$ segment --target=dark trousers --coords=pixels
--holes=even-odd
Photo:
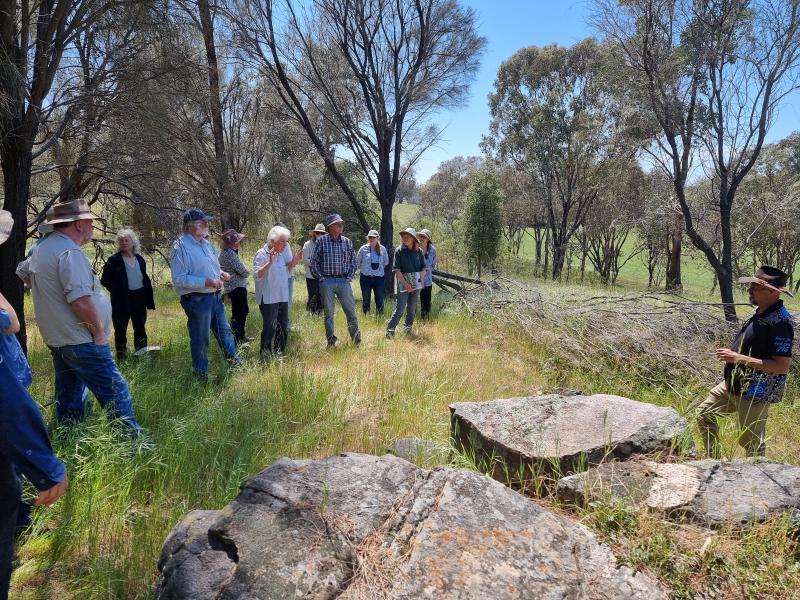
[[[360,284],[362,295],[362,305],[364,314],[368,314],[370,310],[371,293],[374,293],[376,309],[378,315],[382,315],[384,311],[385,283],[385,276],[366,276],[362,274],[360,277]]]
[[[263,320],[263,326],[261,336],[261,352],[265,354],[271,354],[274,352],[285,353],[286,349],[289,325],[288,320],[288,302],[279,302],[270,304],[260,304],[259,307]]]
[[[420,292],[421,314],[421,319],[428,319],[430,314],[431,309],[432,293],[433,285],[421,288],[423,289]]]
[[[18,513],[21,497],[21,485],[11,461],[5,456],[0,453],[0,600],[7,600],[10,582],[14,552],[14,540]]]
[[[249,308],[247,300],[247,287],[238,287],[227,294],[231,303],[232,313],[230,325],[233,332],[236,343],[238,344],[245,340],[245,330],[246,320],[249,313]]]
[[[308,295],[306,307],[309,312],[316,314],[322,312],[322,301],[320,293],[319,282],[316,278],[311,278],[305,277]]]
[[[115,347],[118,357],[124,357],[127,352],[127,330],[129,321],[133,322],[134,346],[136,350],[146,346],[148,342],[145,326],[147,318],[147,312],[144,289],[129,291],[127,306],[117,306],[112,309],[112,319],[114,327]]]

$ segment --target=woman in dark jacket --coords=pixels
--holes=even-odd
[[[127,332],[128,322],[132,320],[134,336],[134,348],[138,350],[148,345],[147,335],[145,325],[147,318],[147,309],[155,310],[152,284],[146,272],[146,264],[140,253],[140,245],[138,237],[132,229],[124,228],[117,233],[118,252],[109,257],[103,269],[101,280],[102,285],[109,290],[111,301],[116,353],[118,358],[124,358],[127,353]]]

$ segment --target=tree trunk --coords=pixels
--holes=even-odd
[[[4,180],[4,209],[10,212],[15,222],[9,239],[0,246],[0,291],[10,303],[18,315],[20,323],[20,330],[17,336],[23,348],[27,353],[27,340],[25,323],[23,285],[15,273],[18,263],[24,258],[27,229],[27,208],[30,192],[30,182],[32,162],[31,151],[25,147],[13,143],[13,136],[9,136],[2,148],[2,168]]]
[[[230,198],[230,186],[228,166],[226,160],[220,82],[219,70],[215,44],[214,26],[208,0],[198,0],[198,8],[206,55],[209,87],[209,114],[215,153],[217,188],[216,192],[220,211],[221,226],[223,230],[233,227],[239,227],[238,203],[235,198]]]
[[[734,300],[733,287],[733,273],[731,217],[731,212],[732,200],[728,203],[720,208],[720,222],[722,238],[722,252],[721,269],[718,269],[718,276],[720,287],[720,293],[726,320],[733,322],[738,321]]]
[[[682,250],[682,234],[669,233],[667,239],[667,258],[666,279],[665,286],[667,290],[682,290],[681,266]]]
[[[392,270],[394,258],[395,249],[393,245],[393,203],[381,203],[381,212],[380,235],[381,243],[386,247],[390,261],[385,269],[385,291],[387,296],[393,298],[394,296],[394,279]]]

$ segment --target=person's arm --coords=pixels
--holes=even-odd
[[[109,341],[105,331],[104,326],[91,296],[87,295],[78,298],[70,303],[70,306],[81,323],[86,326],[92,336],[94,343],[100,345],[106,345]]]
[[[355,251],[352,244],[352,241],[349,241],[350,245],[349,249],[346,254],[347,280],[352,281],[354,277],[356,268],[356,258]]]
[[[38,407],[27,391],[19,382],[6,361],[0,361],[0,453],[9,458],[23,475],[41,492],[36,501],[36,505],[50,505],[67,490],[67,475],[65,466],[53,453],[46,427]]]
[[[323,259],[322,252],[320,252],[319,239],[315,244],[313,255],[310,265],[312,275],[320,282],[324,281],[324,277],[322,275],[322,263]]]
[[[17,315],[14,309],[4,296],[0,292],[0,309],[6,312],[8,318],[6,323],[4,318],[0,323],[0,328],[3,328],[2,333],[6,335],[16,334],[20,329],[20,323]]]
[[[15,271],[16,274],[21,281],[29,288],[31,287],[30,268],[31,256],[29,255],[28,257],[19,263]]]
[[[719,360],[728,363],[740,365],[770,374],[788,374],[790,369],[791,361],[791,357],[775,356],[765,359],[760,359],[744,355],[729,349],[721,348],[716,351],[716,355]]]
[[[254,259],[255,277],[258,279],[263,279],[269,271],[272,265],[272,253],[262,249],[256,253]]]
[[[238,254],[235,254],[232,267],[233,267],[233,271],[242,277],[249,277],[249,271],[243,262]]]
[[[105,263],[103,267],[102,273],[100,279],[101,284],[110,291],[112,284],[112,270],[109,265],[113,266],[113,254]],[[138,264],[138,258],[137,261]]]

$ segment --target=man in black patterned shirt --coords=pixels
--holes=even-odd
[[[792,318],[780,298],[781,293],[792,295],[786,286],[788,275],[777,268],[765,265],[760,268],[753,277],[740,278],[738,283],[747,283],[750,302],[758,308],[744,324],[736,336],[730,349],[717,349],[716,354],[718,359],[725,362],[724,381],[712,389],[706,400],[699,406],[698,423],[709,456],[719,457],[719,447],[717,417],[723,413],[737,413],[740,429],[739,444],[745,448],[749,456],[763,456],[765,452],[765,428],[769,406],[781,400],[790,366],[794,332]]]
[[[323,301],[325,328],[328,347],[333,347],[338,342],[334,330],[335,297],[338,298],[347,319],[349,335],[355,344],[360,344],[361,338],[355,307],[355,301],[351,285],[355,273],[356,261],[353,245],[350,239],[342,235],[344,227],[344,222],[340,215],[334,213],[327,216],[324,221],[327,234],[323,235],[317,240],[311,267],[314,277],[319,281],[320,293]]]

